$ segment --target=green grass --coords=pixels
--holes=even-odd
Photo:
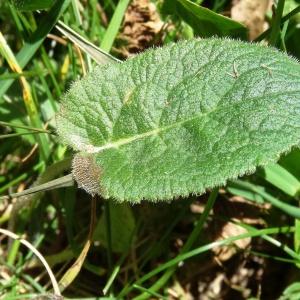
[[[26,239],[44,256],[59,284],[62,277],[67,284],[61,292],[66,299],[169,299],[171,294],[182,298],[190,293],[197,298],[201,287],[203,296],[219,272],[228,278],[221,285],[223,299],[266,299],[267,295],[276,300],[284,293],[290,298],[299,296],[300,236],[299,210],[300,150],[294,149],[281,158],[278,164],[259,170],[255,174],[230,183],[219,191],[213,190],[202,196],[191,196],[174,202],[128,206],[105,201],[97,196],[95,200],[72,184],[70,178],[65,182],[51,181],[70,173],[70,162],[73,152],[61,143],[56,134],[55,114],[59,107],[59,96],[69,89],[71,83],[81,77],[98,63],[116,63],[112,56],[123,61],[125,48],[130,46],[130,41],[124,39],[122,20],[130,1],[103,0],[97,1],[64,0],[55,2],[48,10],[39,12],[19,11],[7,1],[0,1],[0,226]],[[31,299],[37,295],[53,292],[49,276],[40,260],[18,240],[8,239],[1,233],[0,258],[0,299]],[[256,38],[300,58],[299,36],[300,12],[299,1],[280,0],[269,29]],[[187,11],[174,11],[173,1],[158,1],[153,1],[165,25],[149,43],[150,47],[197,36],[198,25],[194,29],[195,16],[189,15]],[[229,12],[231,0],[193,1],[217,13]],[[232,278],[242,267],[250,273],[246,289],[240,281],[230,286]],[[34,190],[50,188],[30,196],[16,197],[34,184]],[[73,42],[61,39],[63,34],[54,25],[59,25]],[[227,259],[223,259],[218,249],[231,253]],[[249,244],[243,248],[237,241],[244,241],[248,238]],[[283,8],[287,3],[293,8],[290,12]],[[233,232],[224,232],[226,226],[231,226]],[[65,187],[53,189],[54,183]],[[92,236],[94,241],[89,245]]]

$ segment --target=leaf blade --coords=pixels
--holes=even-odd
[[[224,37],[229,36],[246,40],[248,39],[248,30],[245,26],[238,22],[232,19],[217,13],[207,8],[197,4],[189,0],[177,0],[175,1],[169,1],[170,3],[164,4],[166,9],[166,14],[176,14],[192,27],[194,31],[197,36],[206,37],[214,37],[212,36]]]
[[[75,84],[62,100],[62,108],[57,118],[58,132],[64,142],[85,156],[89,156],[100,169],[99,183],[102,197],[137,202],[142,199],[169,199],[194,193],[203,193],[205,189],[225,184],[226,180],[254,171],[256,167],[277,160],[281,153],[288,151],[292,146],[299,144],[300,84],[300,69],[297,62],[273,49],[236,41],[216,39],[186,41],[149,51],[121,64],[101,66],[83,80]]]

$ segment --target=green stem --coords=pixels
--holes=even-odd
[[[107,245],[107,255],[109,274],[113,273],[112,272],[112,247],[111,228],[111,223],[110,206],[110,202],[106,201],[105,204],[104,208],[105,218],[106,235]],[[113,289],[111,285],[110,288],[109,287],[108,291]]]
[[[130,250],[130,248],[128,248],[128,250],[124,252],[123,253],[121,257],[114,267],[108,280],[103,289],[103,294],[106,295],[110,289],[121,268],[121,266],[127,257]],[[131,235],[130,241],[132,242],[134,237],[136,234],[137,230],[139,227],[139,225],[137,224]]]
[[[289,13],[282,18],[281,21],[281,25],[300,12],[300,5],[294,9]],[[265,31],[259,36],[254,40],[254,42],[258,42],[262,40],[271,32],[271,28]]]
[[[263,191],[260,187],[253,184],[249,182],[247,182],[240,180],[235,180],[234,183],[238,186],[242,188],[253,192],[259,195],[274,206],[295,218],[300,219],[300,210],[299,208],[286,203],[282,201]]]
[[[156,297],[156,299],[167,300],[167,297],[165,297],[157,293],[147,289],[136,284],[134,284],[133,287],[138,290],[145,293],[145,294],[149,294],[149,298],[151,296]]]
[[[300,261],[300,257],[298,253],[294,251],[289,247],[288,246],[283,244],[279,241],[265,234],[261,236],[261,238],[274,245],[281,248],[281,249],[285,252],[296,261],[298,262]],[[236,224],[241,227],[244,228],[250,232],[251,231],[255,231],[256,229],[256,228],[250,225],[239,222],[233,221],[234,224]],[[296,231],[296,226],[295,229],[294,231]]]
[[[73,186],[74,182],[73,178],[71,174],[64,176],[57,179],[52,180],[46,183],[24,190],[24,191],[3,196],[0,197],[0,201],[4,201],[13,198],[21,197],[46,191],[60,188],[65,187]]]
[[[284,8],[285,0],[278,0],[278,3],[276,9],[275,15],[273,16],[271,33],[270,35],[269,44],[273,46],[275,46],[277,42],[280,32],[281,21],[283,13]]]
[[[6,134],[0,135],[0,140],[3,139],[9,138],[18,137],[22,136],[27,135],[42,134],[44,132],[31,131],[33,132],[26,132],[18,133]]]
[[[7,122],[0,121],[0,125],[9,127],[25,129],[42,133],[47,133],[51,134],[53,133],[49,131],[44,129],[31,127],[29,126],[22,125],[16,124],[11,123]]]

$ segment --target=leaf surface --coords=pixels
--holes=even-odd
[[[225,184],[227,180],[252,172],[258,167],[277,160],[282,153],[289,151],[292,146],[299,145],[300,133],[300,67],[297,61],[274,49],[263,46],[225,39],[196,39],[168,45],[162,48],[149,50],[121,64],[110,64],[96,67],[92,73],[74,84],[61,100],[61,109],[57,117],[58,132],[63,142],[79,152],[73,168],[73,173],[79,185],[92,193],[99,192],[103,197],[137,202],[142,199],[155,200],[167,200],[192,193],[198,194],[203,193],[206,189]]]

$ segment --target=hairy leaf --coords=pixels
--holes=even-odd
[[[277,160],[282,153],[289,151],[291,147],[299,144],[300,134],[300,66],[297,61],[274,49],[258,45],[224,39],[196,39],[168,45],[162,48],[149,50],[123,63],[100,66],[83,79],[74,83],[70,90],[62,99],[60,112],[57,117],[58,132],[62,141],[77,151],[73,166],[73,174],[79,185],[92,193],[99,193],[104,197],[137,202],[142,199],[157,200],[166,200],[192,193],[199,194],[209,188],[225,184],[227,180],[254,171],[256,167]]]

